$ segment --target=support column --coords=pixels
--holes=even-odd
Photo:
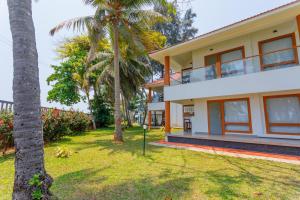
[[[165,101],[165,133],[167,134],[171,132],[171,127],[170,110],[170,101]],[[170,84],[170,57],[168,56],[166,56],[164,62],[165,60],[164,65],[165,72],[164,75],[164,84],[165,86],[169,86]]]
[[[300,15],[299,15],[297,17],[296,15],[296,19],[298,28],[298,35],[300,38]]]
[[[148,129],[150,130],[152,127],[152,115],[151,111],[148,111]],[[152,102],[152,90],[153,89],[149,88],[148,99],[148,104]]]
[[[148,111],[148,129],[150,130],[152,127],[152,115],[151,111]]]

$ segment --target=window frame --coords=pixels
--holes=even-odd
[[[299,62],[297,46],[295,33],[290,33],[288,34],[282,35],[277,37],[271,38],[264,40],[258,42],[259,51],[259,55],[261,70],[264,71],[264,69],[270,67],[274,67],[282,65],[293,64],[299,64]],[[291,49],[293,48],[294,49],[293,54],[294,52],[294,60],[284,61],[279,63],[265,64],[263,62],[263,56],[285,50]],[[285,49],[277,50],[264,54],[263,51],[263,44],[271,42],[282,39],[284,39],[285,38],[291,38],[292,40],[292,48]]]
[[[247,134],[251,134],[253,133],[252,124],[251,107],[250,103],[250,99],[249,97],[245,97],[245,98],[224,99],[216,100],[208,100],[207,103],[208,124],[208,129],[209,135],[211,134],[210,125],[210,120],[209,103],[213,102],[217,102],[221,103],[221,112],[222,130],[222,135],[225,135],[227,131],[227,133],[236,133]],[[245,101],[247,102],[248,114],[248,122],[225,122],[225,105],[224,107],[225,102],[231,102],[233,101]],[[226,130],[226,126],[229,125],[233,125],[248,126],[250,130],[246,131],[228,130]]]
[[[218,78],[223,78],[222,75],[222,64],[232,62],[237,60],[233,60],[222,63],[221,60],[221,55],[224,54],[235,51],[240,50],[242,51],[242,59],[237,59],[240,60],[244,60],[245,58],[245,48],[244,46],[240,46],[235,48],[234,48],[219,52],[207,55],[204,57],[205,67],[211,66],[208,63],[208,58],[211,56],[216,56],[217,61],[215,65],[216,65],[217,77]],[[245,67],[245,63],[243,62],[244,67],[244,71],[246,71]]]
[[[300,123],[270,123],[269,119],[269,115],[267,107],[267,100],[270,99],[278,98],[291,97],[298,97],[299,102],[300,104],[300,94],[289,94],[285,95],[281,95],[265,96],[263,98],[264,111],[265,121],[266,132],[267,134],[278,135],[287,135],[298,136],[300,135],[300,131],[299,133],[295,133],[277,132],[272,132],[271,130],[271,126],[282,126],[287,127],[291,126],[292,127],[296,127],[300,126]]]

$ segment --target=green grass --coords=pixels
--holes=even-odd
[[[55,179],[51,190],[59,199],[72,200],[117,199],[163,200],[168,196],[174,199],[200,200],[211,199],[264,199],[268,200],[277,199],[285,200],[290,199],[296,200],[300,198],[300,166],[261,160],[243,159],[189,151],[150,146],[147,146],[147,157],[142,157],[142,130],[138,128],[133,128],[125,132],[125,143],[121,145],[112,144],[112,129],[104,129],[73,137],[68,137],[59,142],[49,145],[45,149],[46,170]],[[0,200],[6,200],[11,199],[14,171],[13,167],[14,155],[0,157]],[[65,146],[72,150],[73,154],[69,159],[55,158],[55,149],[59,146]],[[148,133],[148,141],[155,141],[163,138],[163,134],[158,130]]]

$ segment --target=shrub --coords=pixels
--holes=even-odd
[[[91,123],[91,118],[86,114],[82,112],[68,111],[61,111],[57,109],[50,109],[52,110],[44,111],[42,115],[43,123],[44,140],[48,142],[59,140],[61,138],[72,133],[76,133],[86,131]]]
[[[13,146],[13,134],[12,136],[13,130],[13,115],[12,113],[4,112],[0,112],[0,148],[3,149],[3,155],[9,146],[10,147]]]
[[[113,116],[113,112],[111,107],[104,99],[102,95],[95,96],[95,99],[92,100],[92,110],[95,121],[97,128],[104,127],[106,127],[112,124],[114,119]]]
[[[86,131],[89,127],[91,123],[91,117],[86,114],[82,112],[78,112],[70,111],[71,112],[66,112],[65,115],[66,116],[69,128],[74,134],[74,132],[76,133]]]
[[[44,140],[47,142],[55,141],[60,139],[64,136],[68,135],[70,133],[69,124],[67,119],[64,113],[59,110],[55,109],[50,109],[52,110],[45,111],[44,110],[42,114],[43,126]]]

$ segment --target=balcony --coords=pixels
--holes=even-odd
[[[300,83],[299,79],[300,69],[298,66],[298,53],[297,48],[293,48],[283,49],[267,53],[267,54],[248,57],[243,59],[229,61],[208,66],[191,69],[192,70],[183,71],[182,76],[177,79],[172,78],[170,87],[165,87],[165,100],[178,100],[198,98],[213,97],[231,95],[247,94],[251,93],[287,90],[294,90],[300,88]]]

